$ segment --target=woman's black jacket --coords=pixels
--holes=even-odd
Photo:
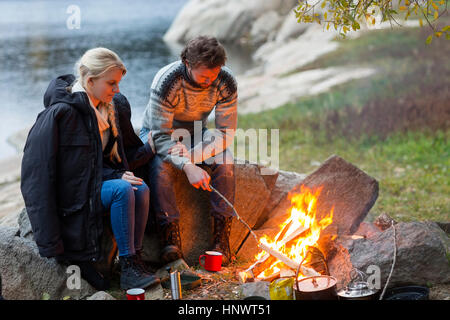
[[[101,188],[103,180],[120,179],[124,171],[129,169],[123,146],[123,142],[118,121],[119,134],[117,138],[119,155],[122,159],[121,163],[116,164],[110,161],[108,157],[103,157],[102,146],[95,112],[90,105],[86,93],[82,92],[71,93],[66,89],[71,86],[76,78],[72,75],[65,75],[52,80],[44,96],[45,110],[38,115],[35,123],[29,132],[24,149],[21,172],[21,190],[40,255],[44,257],[57,257],[64,260],[81,261],[98,261],[101,255],[100,238],[103,231],[102,218],[105,212],[101,202]],[[114,102],[126,101],[126,97],[120,96]],[[106,149],[113,144],[112,138]],[[116,114],[116,121],[120,117]]]

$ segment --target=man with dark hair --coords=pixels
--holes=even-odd
[[[151,130],[157,154],[150,165],[149,183],[162,250],[161,255],[162,262],[168,263],[182,257],[181,242],[179,227],[179,213],[176,203],[174,188],[174,180],[177,176],[177,170],[183,171],[194,188],[211,191],[210,185],[216,189],[232,203],[234,203],[235,191],[234,162],[232,154],[228,147],[232,144],[237,124],[237,83],[229,68],[225,67],[226,53],[222,45],[213,37],[200,36],[188,42],[181,54],[181,60],[172,63],[159,70],[152,83],[149,102],[145,111],[140,136],[143,141],[147,141]],[[214,235],[212,250],[219,251],[223,254],[224,265],[228,264],[232,258],[229,245],[229,237],[233,211],[220,196],[213,192],[210,194],[211,214],[214,220]],[[215,129],[206,129],[207,119],[214,108]],[[203,169],[206,165],[211,169],[211,176]]]

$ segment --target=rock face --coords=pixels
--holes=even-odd
[[[450,283],[450,265],[447,257],[450,252],[450,242],[448,237],[442,229],[434,222],[402,222],[395,225],[396,238],[396,261],[388,287],[407,285],[425,285]],[[350,280],[349,273],[352,268],[356,268],[364,272],[368,270],[369,266],[376,266],[380,268],[380,284],[383,289],[390,272],[394,255],[394,231],[392,227],[364,239],[347,239],[343,241],[337,241],[333,249],[328,254],[328,263],[330,274],[340,280],[339,286],[343,286]]]
[[[298,1],[290,0],[277,0],[263,1],[251,0],[247,1],[231,0],[226,2],[218,0],[202,1],[204,0],[190,0],[182,9],[177,16],[169,29],[164,36],[164,40],[170,42],[185,42],[194,37],[200,35],[211,35],[216,37],[221,41],[231,43],[238,43],[246,41],[250,38],[250,33],[253,28],[253,36],[257,30],[267,30],[262,25],[264,21],[271,24],[272,30],[278,27],[279,21],[274,25],[272,20],[268,22],[267,17],[260,20],[259,18],[269,12],[274,12],[278,15],[286,15],[295,5]],[[263,34],[259,33],[260,40],[266,40],[271,30]]]
[[[265,13],[258,18],[253,24],[250,31],[250,42],[255,46],[257,46],[268,40],[273,40],[271,39],[275,38],[277,28],[282,22],[282,18],[274,9]]]
[[[377,181],[355,166],[337,156],[332,156],[302,182],[302,186],[311,189],[323,188],[318,199],[317,219],[323,219],[334,207],[333,220],[332,226],[337,227],[338,234],[353,234],[358,228],[360,224],[365,218],[377,199],[379,187]]]
[[[67,281],[71,274],[66,272],[66,268],[58,264],[55,259],[49,259],[40,257],[37,247],[34,241],[26,238],[21,238],[17,229],[10,227],[0,227],[0,270],[2,278],[2,294],[5,299],[37,300],[42,299],[44,294],[48,294],[51,299],[61,299],[66,296],[78,299],[92,294],[96,291],[87,282],[82,279],[80,289],[68,289]]]

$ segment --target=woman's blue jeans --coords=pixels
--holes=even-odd
[[[119,252],[119,256],[125,256],[134,255],[136,251],[142,249],[142,243],[148,218],[149,204],[149,188],[143,181],[143,185],[132,185],[138,189],[134,190],[129,182],[119,179],[108,180],[103,182],[101,192],[101,200],[104,208],[110,211],[112,229],[116,240]]]

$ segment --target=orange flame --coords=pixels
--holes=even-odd
[[[316,220],[317,206],[317,202],[323,187],[319,188],[314,192],[308,188],[302,186],[300,192],[296,194],[289,194],[289,198],[291,202],[290,214],[289,218],[280,225],[280,232],[275,236],[276,241],[271,239],[265,235],[259,241],[272,248],[277,250],[294,261],[300,263],[306,255],[309,246],[314,246],[319,239],[321,231],[332,223],[333,211],[333,207],[327,216],[319,221]],[[277,260],[256,278],[265,278],[279,271],[283,266],[282,262]],[[294,241],[290,242],[288,248],[282,240],[286,238],[301,226],[309,229],[303,235]],[[258,253],[254,258],[258,260],[264,256],[267,252],[263,251]],[[290,224],[282,239],[278,239],[284,227]]]

